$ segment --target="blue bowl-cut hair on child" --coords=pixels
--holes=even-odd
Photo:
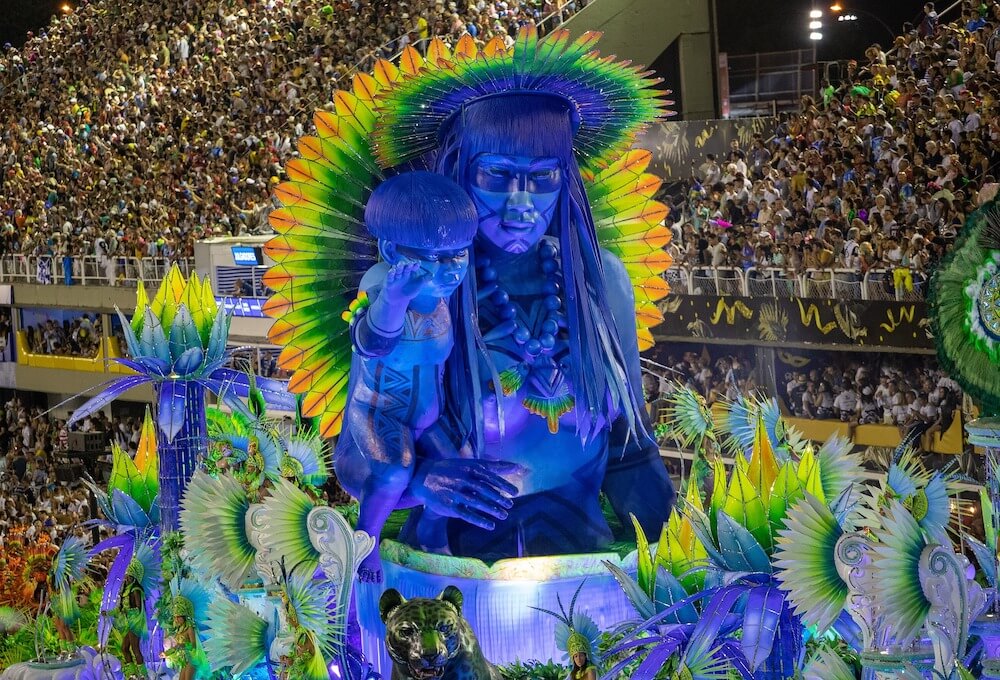
[[[467,247],[472,241],[479,227],[476,208],[470,197],[457,183],[442,175],[424,171],[414,171],[397,175],[385,180],[374,190],[367,203],[364,216],[366,225],[374,237],[408,247],[438,250]]]

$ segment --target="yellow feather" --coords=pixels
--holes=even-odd
[[[334,102],[336,113],[359,130],[369,130],[374,126],[375,118],[371,109],[366,103],[361,101],[352,93],[339,90],[334,95]]]
[[[171,269],[168,275],[168,300],[172,300],[174,303],[178,304],[182,302],[186,285],[185,278],[175,264]]]
[[[269,316],[273,317],[277,317],[282,315],[294,308],[294,303],[291,298],[279,293],[269,298],[262,308],[262,311]]]
[[[654,338],[648,328],[641,328],[637,328],[637,344],[640,352],[646,351],[654,346]]]
[[[434,38],[430,43],[427,54],[426,63],[435,66],[440,66],[440,61],[447,61],[451,60],[451,52],[442,40],[438,38]]]
[[[384,88],[389,87],[399,79],[399,69],[391,62],[384,59],[380,59],[376,62],[373,74],[376,81]]]
[[[423,66],[424,62],[418,51],[411,46],[407,46],[404,50],[400,58],[400,66],[403,73],[408,76],[412,76],[417,75]]]
[[[157,465],[157,446],[155,430],[153,423],[148,407],[147,407],[144,418],[137,451],[134,462],[137,469],[145,475],[148,471],[152,470],[152,474],[155,478]]]
[[[320,436],[328,439],[339,435],[342,429],[343,417],[343,410],[337,412],[324,414],[321,420],[320,429]]]
[[[657,306],[650,301],[644,301],[636,305],[636,317],[638,322],[644,327],[651,327],[659,324],[664,321],[664,316]]]
[[[356,96],[361,100],[369,102],[373,102],[376,95],[379,89],[379,84],[371,75],[359,71],[353,78],[353,89]]]
[[[667,296],[670,291],[669,285],[659,276],[649,277],[633,283],[636,302],[644,301],[654,302]]]
[[[484,55],[489,58],[494,58],[501,55],[505,55],[507,53],[507,49],[503,39],[498,36],[496,36],[487,43],[483,50]]]
[[[466,61],[474,60],[478,54],[478,49],[473,38],[467,33],[462,35],[455,47],[454,56],[457,60]]]
[[[325,111],[317,111],[314,115],[314,123],[321,136],[334,138],[339,137],[341,122],[339,116],[331,112]],[[300,140],[299,145],[301,147],[303,143],[311,138],[305,137]],[[335,102],[338,96],[335,95]]]
[[[669,254],[662,250],[658,250],[642,256],[632,257],[626,256],[621,259],[629,272],[639,275],[648,276],[660,274],[668,269],[672,263],[672,259]]]
[[[758,421],[756,426],[751,459],[749,463],[748,478],[761,494],[766,505],[770,503],[770,493],[779,472],[778,464],[762,418],[758,416]]]

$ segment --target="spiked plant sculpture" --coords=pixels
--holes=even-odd
[[[796,564],[796,575],[803,583],[809,575],[826,574],[843,518],[857,505],[861,496],[852,486],[862,473],[845,440],[834,436],[817,451],[783,424],[772,401],[746,398],[726,405],[724,416],[713,422],[697,399],[677,398],[672,401],[673,421],[680,424],[682,439],[704,442],[710,430],[736,460],[728,476],[721,459],[711,461],[712,487],[705,502],[697,485],[689,485],[680,513],[667,522],[655,552],[649,552],[640,536],[638,578],[633,581],[624,574],[615,573],[640,616],[647,620],[618,646],[638,651],[630,660],[675,657],[688,674],[701,667],[717,675],[730,666],[746,678],[787,678],[798,672],[805,629],[802,616],[809,616],[809,624],[842,627],[853,637],[851,621],[841,615],[847,590],[842,581],[821,591],[832,603],[814,593],[790,593],[782,577],[794,585],[795,579],[784,573],[776,558],[784,553],[784,532],[797,530],[805,536],[785,558]]]
[[[170,270],[153,299],[149,300],[141,282],[138,289],[136,310],[130,323],[119,313],[130,358],[115,360],[136,372],[116,380],[74,413],[70,423],[78,421],[109,404],[128,390],[146,383],[153,383],[157,393],[157,422],[160,439],[159,443],[162,521],[166,530],[173,530],[176,526],[179,503],[188,479],[194,471],[199,450],[206,443],[204,389],[208,388],[219,394],[225,394],[228,375],[224,370],[230,318],[217,306],[208,281],[202,282],[196,274],[187,280],[175,266]]]
[[[147,409],[135,459],[115,444],[112,448],[113,466],[106,492],[89,481],[87,482],[105,519],[91,520],[93,524],[110,528],[116,534],[97,544],[90,552],[91,556],[110,550],[117,550],[106,579],[98,628],[98,640],[101,645],[106,644],[113,625],[113,613],[118,607],[126,572],[137,551],[145,546],[157,544],[159,535],[159,493],[157,440],[152,419]],[[152,603],[156,599],[155,592],[146,593]]]
[[[238,396],[248,395],[250,380],[246,375],[223,367],[229,358],[226,349],[231,318],[217,305],[208,279],[202,280],[195,273],[187,280],[176,266],[170,270],[151,301],[140,281],[135,311],[130,322],[119,312],[130,358],[114,359],[136,373],[115,380],[103,391],[74,412],[70,423],[76,422],[104,407],[132,388],[148,383],[153,383],[157,394],[156,420],[159,438],[161,520],[165,531],[176,530],[180,503],[185,488],[207,443],[205,415],[205,389],[215,392],[233,410],[246,411]],[[294,411],[294,402],[279,381],[258,379],[258,387],[269,402]]]

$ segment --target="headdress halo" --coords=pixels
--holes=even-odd
[[[660,97],[665,92],[654,89],[662,80],[625,61],[616,61],[613,56],[603,57],[592,47],[602,34],[589,31],[573,42],[564,28],[539,39],[534,25],[522,26],[511,49],[497,36],[479,52],[470,35],[463,36],[451,53],[441,40],[433,40],[424,59],[410,47],[401,58],[402,72],[421,77],[403,79],[376,98],[379,120],[374,132],[374,147],[381,166],[392,167],[413,159],[437,147],[440,133],[462,108],[476,101],[499,95],[546,94],[568,102],[575,129],[575,149],[579,165],[590,170],[600,169],[628,150],[648,123],[667,115],[666,107],[672,103]]]

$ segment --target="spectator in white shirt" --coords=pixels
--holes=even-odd
[[[837,396],[833,404],[835,414],[841,421],[846,422],[850,421],[855,415],[858,403],[858,395],[851,382],[845,382],[844,388]]]

